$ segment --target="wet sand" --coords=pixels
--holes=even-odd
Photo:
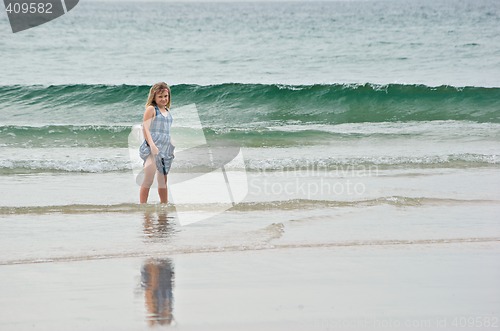
[[[160,328],[190,330],[423,330],[485,329],[486,322],[498,328],[500,311],[499,283],[500,275],[500,243],[493,241],[463,243],[375,245],[338,247],[271,249],[209,253],[174,254],[162,257],[136,257],[6,265],[0,266],[0,330],[147,330]],[[462,327],[471,318],[475,318],[473,326]]]

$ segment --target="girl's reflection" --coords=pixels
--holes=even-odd
[[[174,218],[167,216],[167,210],[160,210],[156,212],[150,211],[146,211],[144,214],[144,233],[146,238],[154,242],[159,240],[162,241],[169,238],[176,232]]]
[[[174,273],[174,269],[172,261],[169,259],[151,259],[146,261],[141,270],[142,286],[144,290],[145,301],[145,305],[148,313],[146,318],[150,326],[161,325],[168,325],[172,324],[174,320],[173,313],[173,295]]]

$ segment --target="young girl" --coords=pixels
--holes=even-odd
[[[171,93],[170,88],[166,83],[162,82],[152,86],[149,93],[143,118],[143,131],[145,140],[139,148],[140,156],[144,161],[144,179],[140,189],[140,203],[147,203],[150,189],[157,171],[158,191],[161,203],[167,203],[168,199],[167,184],[167,175],[170,169],[172,161],[174,157],[174,147],[171,143],[170,134],[170,130],[173,119],[170,113]]]

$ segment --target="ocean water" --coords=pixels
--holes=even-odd
[[[500,32],[500,4],[495,0],[382,0],[382,1],[206,2],[199,3],[179,2],[82,1],[69,13],[52,22],[15,34],[11,32],[5,12],[0,15],[0,44],[2,72],[0,79],[1,85],[76,84],[149,85],[162,79],[173,85],[186,83],[204,85],[239,83],[307,85],[344,83],[409,84],[498,87],[500,74],[498,36]]]
[[[500,241],[500,39],[500,1],[492,0],[372,1],[191,3],[187,2],[81,2],[73,11],[54,21],[13,35],[5,14],[0,15],[0,174],[0,264],[8,264],[230,250],[401,244],[405,245],[493,243]],[[151,206],[139,206],[135,159],[129,152],[132,126],[140,124],[149,86],[159,80],[172,85],[173,138],[178,146],[202,137],[209,144],[237,147],[243,162],[227,165],[227,171],[244,178],[242,196],[227,209],[214,192],[192,203],[176,203],[175,193],[168,207],[158,206],[155,190],[150,193]],[[172,182],[187,174],[197,178],[215,169],[212,165],[181,152],[177,154],[168,179]],[[181,206],[199,214],[205,211],[213,217],[181,227],[177,213]],[[211,187],[196,186],[191,193],[207,192]],[[190,116],[194,108],[200,122]]]

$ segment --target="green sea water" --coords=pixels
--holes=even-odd
[[[11,32],[5,11],[0,12],[0,85],[21,84],[25,85],[110,84],[148,85],[155,81],[166,80],[172,85],[183,84],[209,85],[231,83],[276,84],[303,85],[349,83],[446,85],[459,86],[500,87],[500,64],[500,3],[495,0],[373,0],[375,1],[211,2],[81,1],[71,12],[49,23],[15,34]]]

